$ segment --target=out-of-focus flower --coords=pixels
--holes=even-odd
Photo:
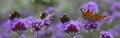
[[[115,0],[104,0],[106,3],[111,4],[115,2]]]
[[[11,30],[19,34],[22,34],[23,32],[23,31],[27,30],[28,26],[27,25],[24,21],[25,20],[19,19],[15,20],[17,21],[10,21],[9,23]]]
[[[51,22],[52,18],[53,15],[49,15],[43,20],[43,24],[48,27],[49,25],[50,27],[50,25],[52,21]]]
[[[113,19],[114,18],[120,17],[120,12],[113,12],[112,17],[113,15]]]
[[[53,32],[52,38],[65,38],[65,34],[63,30],[62,31],[59,29],[58,28],[54,34]],[[61,26],[61,28],[62,28],[62,27]]]
[[[35,19],[33,16],[29,16],[23,19],[26,23],[27,25],[31,25]]]
[[[50,7],[46,10],[45,11],[46,13],[50,14],[55,11],[56,8],[53,6]]]
[[[119,10],[120,8],[120,4],[119,6],[120,2],[116,2],[112,4],[111,3],[110,9],[112,12],[116,12],[118,8]]]
[[[40,29],[41,30],[43,24],[41,23],[44,21],[40,20],[36,20],[31,24],[32,30],[33,31],[37,31],[37,33]]]
[[[115,36],[119,36],[120,34],[120,25],[118,24],[116,25],[111,29],[107,30],[110,32],[112,33],[110,34],[113,34]]]
[[[85,32],[88,32],[88,29],[91,33],[93,30],[99,30],[101,24],[98,22],[94,22],[86,21],[83,26]]]
[[[75,21],[71,20],[71,21],[65,24],[64,25],[64,31],[67,33],[74,33],[79,31],[80,29],[78,22],[79,21]]]
[[[28,16],[32,15],[31,11],[27,9],[26,9],[21,12],[24,16]]]
[[[99,11],[99,10],[98,6],[96,2],[91,1],[91,2],[86,3],[81,6],[81,8],[87,9],[92,12],[94,13],[98,13]]]
[[[113,35],[109,32],[105,31],[101,31],[100,34],[100,38],[113,38]]]
[[[82,36],[78,35],[76,35],[72,38],[82,38]]]
[[[22,34],[21,33],[20,38],[27,38],[26,35]]]
[[[45,38],[47,38],[52,35],[54,30],[50,27],[46,30],[42,30],[37,33],[35,31],[34,38],[40,37]],[[37,36],[37,34],[38,34],[38,35]]]
[[[5,32],[0,36],[3,38],[10,38],[10,33],[9,32]]]

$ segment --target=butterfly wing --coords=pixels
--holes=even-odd
[[[82,17],[87,20],[92,21],[96,21],[96,15],[88,10],[89,9],[82,9],[84,8],[81,9],[82,11],[83,16]]]

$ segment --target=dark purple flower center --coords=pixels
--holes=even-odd
[[[14,25],[16,26],[11,29],[14,31],[20,30],[18,31],[22,30],[20,31],[24,31],[28,28],[26,28],[24,23],[22,22],[18,22],[18,23]]]
[[[37,31],[41,30],[41,26],[42,28],[41,23],[42,22],[34,22],[36,23],[32,23],[32,27],[33,29],[31,30],[36,31]]]
[[[102,38],[110,38],[112,37],[102,34]]]
[[[65,31],[65,32],[69,33],[67,32],[78,32],[78,30],[75,25],[71,24],[70,27],[69,25]]]

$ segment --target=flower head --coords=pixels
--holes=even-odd
[[[78,32],[80,30],[79,23],[78,25],[77,21],[71,21],[63,25],[66,27],[64,27],[64,31],[67,33],[74,32]]]
[[[116,1],[114,0],[104,0],[105,2],[109,4],[112,4]]]
[[[24,20],[20,19],[15,20],[17,21],[10,21],[9,24],[11,28],[11,30],[21,34],[22,32],[23,34],[23,31],[27,30],[27,26],[28,27],[26,23],[25,24]]]
[[[100,38],[113,38],[113,35],[109,32],[105,31],[101,31],[100,34]]]
[[[120,25],[118,24],[116,24],[113,28],[108,30],[110,33],[111,31],[111,35],[112,34],[115,36],[119,36],[120,34]]]
[[[98,13],[98,7],[96,3],[94,2],[89,2],[85,4],[83,4],[81,8],[87,9],[92,12],[94,13]]]
[[[53,7],[50,7],[46,10],[44,11],[49,14],[55,11],[56,8],[52,6]]]
[[[116,2],[112,4],[111,3],[110,9],[112,12],[116,12],[118,8],[119,10],[120,8],[120,4],[119,6],[120,2]]]
[[[94,22],[86,21],[83,26],[84,29],[87,33],[89,29],[90,31],[91,32],[94,30],[99,30],[100,24],[99,22]]]
[[[42,20],[36,20],[31,24],[32,30],[33,31],[37,31],[41,30],[43,23],[42,25]]]

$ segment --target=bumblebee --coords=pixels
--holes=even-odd
[[[14,11],[14,12],[10,14],[9,18],[10,20],[14,20],[15,18],[19,18],[20,17],[20,13],[19,13],[16,11]]]
[[[60,20],[62,24],[63,23],[70,21],[70,19],[68,15],[63,15]]]
[[[40,14],[40,17],[42,20],[46,18],[48,15],[47,13],[43,12],[41,16]]]

